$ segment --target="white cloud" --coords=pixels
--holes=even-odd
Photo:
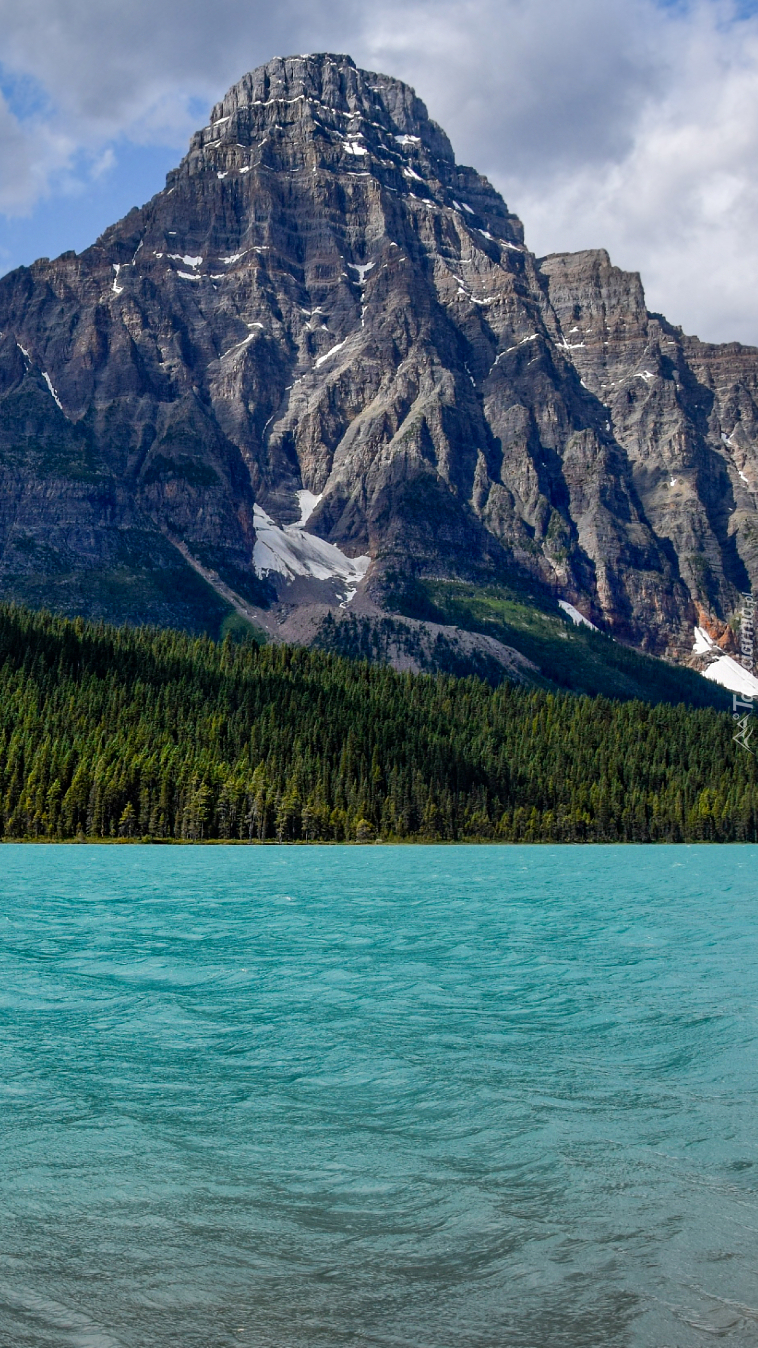
[[[197,105],[210,106],[244,71],[276,54],[313,50],[348,50],[359,63],[409,79],[450,134],[459,157],[488,173],[525,221],[529,245],[539,252],[605,246],[619,264],[642,272],[650,305],[704,338],[758,340],[758,188],[754,182],[758,132],[758,17],[737,18],[728,0],[703,0],[671,6],[646,0],[381,0],[282,0],[276,7],[249,0],[138,0],[105,9],[101,0],[37,0],[33,6],[0,0],[4,70],[37,82],[50,107],[25,118],[0,101],[0,211],[23,212],[70,163],[84,160],[103,173],[118,139],[174,145],[180,154],[197,122]]]
[[[66,170],[74,151],[74,145],[68,136],[48,123],[35,121],[23,125],[14,114],[0,92],[0,212],[11,215],[22,214],[30,209],[46,187],[52,174]]]
[[[641,271],[649,306],[706,339],[758,342],[758,181],[754,170],[758,157],[758,28],[755,23],[717,26],[713,13],[702,7],[686,26],[677,21],[663,26],[660,35],[667,40],[665,79],[642,100],[630,124],[630,143],[620,154],[597,161],[575,162],[549,172],[518,175],[504,166],[497,176],[525,219],[531,246],[538,252],[605,246],[618,266]]]
[[[417,4],[402,26],[375,22],[374,43],[382,61],[415,82],[434,114],[449,130],[459,157],[486,171],[524,221],[528,243],[538,254],[604,246],[618,265],[641,272],[650,307],[706,339],[758,342],[758,18],[737,19],[732,5],[708,1],[685,8],[662,8],[651,0],[490,0],[460,6],[434,6],[439,23],[429,24],[430,7]]]
[[[618,156],[629,143],[636,105],[656,83],[660,64],[649,20],[660,26],[661,12],[652,0],[527,0],[470,0],[466,3],[417,1],[402,10],[380,9],[366,34],[376,59],[415,82],[438,118],[452,128],[460,156],[480,164],[483,154],[490,167],[531,176],[538,162],[540,173],[548,173],[565,164]]]
[[[282,0],[275,6],[252,0],[218,0],[211,6],[203,0],[129,0],[128,4],[103,6],[103,0],[35,0],[35,4],[19,5],[17,0],[0,0],[0,28],[3,33],[2,62],[6,69],[33,77],[46,91],[58,115],[84,135],[95,138],[126,133],[140,138],[184,141],[192,126],[187,125],[188,105],[197,98],[209,103],[247,70],[277,54],[288,54],[306,36],[322,34],[335,42],[345,24],[355,34],[357,23],[350,22],[350,0]]]

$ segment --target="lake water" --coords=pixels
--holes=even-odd
[[[214,848],[0,847],[0,1342],[4,1348],[183,1348],[355,1346],[558,1348],[684,1348],[700,1344],[755,1345],[758,1340],[758,849],[754,847],[538,847]]]

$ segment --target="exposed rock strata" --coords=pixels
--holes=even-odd
[[[203,625],[203,607],[228,598],[259,609],[275,592],[254,571],[255,505],[283,527],[297,522],[302,490],[320,498],[305,527],[351,556],[373,559],[365,585],[379,598],[386,572],[489,579],[527,573],[619,637],[651,651],[688,658],[697,613],[725,623],[758,569],[757,350],[704,345],[646,310],[639,278],[616,270],[603,252],[535,258],[524,245],[522,226],[484,177],[456,163],[448,140],[407,85],[358,70],[348,57],[316,56],[272,61],[231,88],[159,195],[110,229],[86,253],[40,261],[0,279],[0,592],[109,616]],[[339,605],[333,588],[310,587],[303,602]]]
[[[550,256],[540,263],[571,360],[585,384],[607,410],[616,441],[623,450],[639,502],[654,533],[672,559],[692,601],[691,609],[702,626],[713,620],[723,636],[724,621],[739,608],[739,593],[753,586],[757,575],[756,494],[758,487],[756,397],[758,390],[758,351],[735,344],[713,346],[688,337],[661,316],[647,313],[640,278],[613,267],[605,251]],[[690,631],[686,620],[682,639],[689,641]]]

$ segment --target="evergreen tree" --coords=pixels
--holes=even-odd
[[[598,841],[755,841],[758,836],[758,784],[755,758],[734,744],[731,717],[715,711],[563,695],[504,684],[496,689],[474,678],[414,676],[320,651],[214,642],[177,632],[105,627],[0,605],[0,837],[20,838],[156,839],[270,841],[479,840],[571,842]]]

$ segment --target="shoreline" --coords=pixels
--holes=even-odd
[[[25,837],[21,838],[0,838],[0,846],[116,846],[241,847],[279,847],[290,848],[313,847],[325,848],[428,847],[527,847],[531,848],[550,847],[582,848],[621,847],[740,847],[758,846],[756,842],[748,840],[719,840],[709,839],[687,840],[660,839],[647,841],[635,840],[514,840],[491,838],[436,839],[430,838],[392,838],[367,841],[347,840],[289,840],[280,842],[275,839],[185,839],[144,837],[140,838],[41,838]]]

